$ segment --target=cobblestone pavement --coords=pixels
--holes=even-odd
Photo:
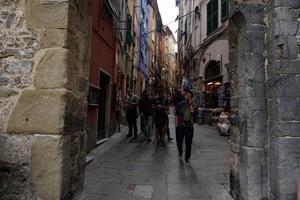
[[[219,136],[218,132],[212,127],[204,125],[203,126],[195,125],[195,131],[192,151],[191,166],[186,166],[182,160],[179,160],[176,146],[176,142],[170,143],[165,147],[158,147],[154,144],[147,144],[142,142],[143,138],[140,134],[138,141],[125,138],[127,130],[122,133],[114,135],[109,141],[92,152],[95,159],[92,163],[87,166],[86,173],[86,183],[85,188],[81,195],[75,199],[84,200],[145,200],[149,199],[156,200],[232,200],[229,191],[229,169],[228,165],[229,155],[228,141],[226,137]],[[175,140],[174,125],[174,116],[170,116],[170,127],[172,136]]]

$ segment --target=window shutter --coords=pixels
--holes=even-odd
[[[207,35],[208,35],[214,31],[218,28],[218,0],[211,0],[207,5]]]
[[[226,19],[227,21],[227,19],[229,15],[229,1],[227,0],[221,0],[222,11],[221,16],[221,17],[223,23]]]

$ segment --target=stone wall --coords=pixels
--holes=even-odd
[[[277,199],[292,200],[296,199],[297,178],[299,177],[300,159],[300,67],[300,1],[281,1],[277,0],[273,1],[268,1],[268,11],[266,17],[266,21],[268,25],[268,30],[266,38],[267,64],[266,71],[268,114],[268,128],[269,164],[269,177],[270,199]]]
[[[88,77],[90,54],[90,39],[91,1],[57,0],[0,0],[0,147],[0,194],[2,199],[54,199],[62,199],[70,197],[83,183],[85,156],[84,150],[85,138],[85,123],[87,104]]]
[[[230,72],[233,84],[233,112],[231,117],[233,124],[231,142],[232,157],[231,162],[231,192],[237,199],[246,200],[277,199],[291,200],[296,198],[296,188],[300,165],[299,134],[300,123],[299,78],[299,31],[300,1],[292,1],[274,0],[267,1],[250,0],[246,1],[232,1],[232,32],[230,42],[231,46],[230,57]]]

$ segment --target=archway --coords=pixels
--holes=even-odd
[[[206,95],[205,96],[206,108],[215,108],[219,107],[219,103],[218,92],[222,84],[223,80],[223,76],[221,73],[220,65],[218,61],[212,60],[207,65],[205,69],[205,81],[204,79],[205,87],[205,91]]]

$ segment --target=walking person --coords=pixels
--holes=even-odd
[[[139,103],[140,114],[143,119],[141,120],[143,123],[142,125],[144,134],[145,136],[145,140],[148,144],[149,143],[152,141],[152,133],[153,127],[152,123],[153,117],[152,119],[153,114],[154,104],[153,99],[150,98],[147,90],[144,90],[142,94],[142,96]]]
[[[177,146],[179,153],[179,157],[182,158],[183,150],[183,142],[185,139],[185,161],[187,165],[190,165],[191,150],[194,131],[193,124],[194,120],[193,117],[195,113],[195,109],[192,101],[193,93],[190,91],[186,91],[184,97],[184,101],[178,103],[175,109],[175,116],[176,138]]]
[[[167,112],[166,119],[167,117],[166,121],[167,119],[166,124],[166,131],[168,140],[170,143],[173,139],[170,134],[169,122],[169,118],[168,113],[169,115],[169,109],[170,109],[168,105]]]
[[[158,94],[158,95],[155,100],[155,121],[156,135],[157,145],[162,144],[160,145],[165,146],[164,138],[165,138],[166,131],[166,127],[168,120],[167,107],[168,105],[166,97],[165,98],[163,89],[159,89]]]
[[[132,90],[130,88],[127,93],[127,95],[124,101],[125,101],[126,109],[126,119],[128,123],[129,132],[127,136],[127,137],[131,137],[133,136],[132,131],[134,131],[134,137],[136,140],[137,136],[137,126],[138,110],[137,112],[138,102],[139,100],[137,96],[133,94]]]
[[[121,130],[121,113],[122,107],[121,103],[120,92],[118,92],[117,95],[116,100],[115,111],[116,119],[116,123],[117,127],[116,127],[119,133]]]

